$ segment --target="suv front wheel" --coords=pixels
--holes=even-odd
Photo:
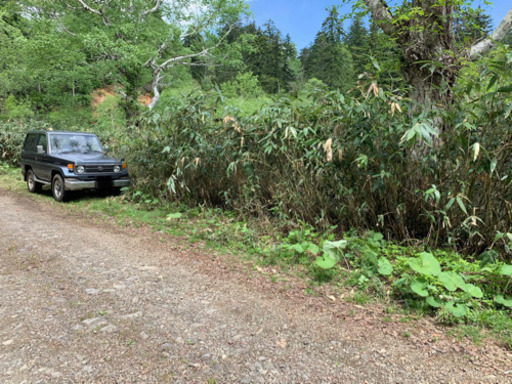
[[[28,169],[26,179],[27,184],[27,188],[30,193],[40,193],[42,189],[42,184],[39,183],[35,181],[35,177],[34,173],[32,169]]]
[[[60,174],[55,174],[52,180],[52,184],[51,187],[53,196],[56,201],[61,202],[65,200],[66,196],[64,180]]]

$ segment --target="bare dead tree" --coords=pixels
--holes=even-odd
[[[497,41],[501,41],[507,34],[512,28],[512,6],[496,29],[492,32],[490,36],[480,41],[473,45],[470,49],[470,59],[473,60],[480,56],[485,54],[495,47]]]
[[[206,48],[199,52],[186,55],[177,56],[163,61],[162,63],[158,64],[157,63],[158,58],[167,47],[166,44],[162,44],[158,50],[156,55],[149,59],[144,65],[151,68],[153,72],[152,86],[153,96],[149,105],[147,106],[151,109],[154,108],[160,97],[159,86],[160,81],[165,77],[162,74],[163,71],[174,65],[180,64],[189,65],[197,65],[190,62],[189,60],[193,58],[205,57],[209,54],[211,50],[218,48],[231,32],[232,28],[230,27],[225,33],[217,42],[216,44],[210,47]]]

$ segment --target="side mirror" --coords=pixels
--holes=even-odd
[[[37,145],[36,148],[36,153],[39,154],[43,154],[45,153],[42,145]]]
[[[104,154],[108,154],[109,152],[109,148],[110,147],[106,146],[103,148],[103,152]]]

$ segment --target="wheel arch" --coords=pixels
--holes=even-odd
[[[52,181],[55,175],[58,174],[63,178],[64,178],[64,174],[63,174],[62,170],[58,169],[52,169],[51,174],[51,181]]]
[[[32,170],[32,166],[28,164],[24,164],[26,165],[23,165],[23,169],[21,170],[23,170],[22,174],[23,172],[23,177],[24,181],[27,181],[27,174],[29,170]]]

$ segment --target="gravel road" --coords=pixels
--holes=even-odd
[[[227,259],[219,258],[182,240],[170,238],[164,241],[145,229],[121,228],[93,221],[90,216],[73,213],[48,199],[34,199],[29,195],[0,190],[0,383],[337,383],[510,383],[512,379],[505,374],[512,360],[510,354],[494,345],[479,348],[450,341],[442,342],[443,332],[425,320],[409,325],[411,331],[400,330],[407,325],[384,321],[381,315],[336,298],[304,297],[303,290],[284,287],[262,276],[239,270]]]

